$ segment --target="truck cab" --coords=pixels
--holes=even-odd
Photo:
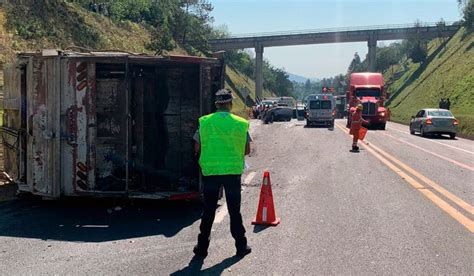
[[[389,96],[385,91],[383,76],[379,73],[352,73],[351,75],[349,91],[345,94],[349,103],[349,108],[347,126],[350,127],[351,121],[351,114],[355,109],[358,104],[363,104],[363,109],[362,114],[364,119],[368,121],[368,127],[377,127],[384,130],[389,117],[389,110],[383,105]]]
[[[333,95],[325,94],[316,94],[307,96],[306,113],[306,126],[317,125],[326,125],[330,127],[334,127],[335,113],[335,100]]]

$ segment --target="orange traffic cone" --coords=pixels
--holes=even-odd
[[[275,226],[280,223],[280,218],[276,218],[274,205],[271,186],[270,175],[268,171],[264,172],[262,187],[261,188],[260,198],[258,208],[256,219],[251,223],[254,225],[260,225]]]

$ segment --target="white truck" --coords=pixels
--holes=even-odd
[[[319,125],[326,125],[330,127],[334,127],[335,115],[335,103],[334,96],[330,94],[315,94],[307,96],[306,113],[306,126]]]

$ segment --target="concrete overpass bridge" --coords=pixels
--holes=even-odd
[[[431,39],[439,37],[449,37],[454,35],[460,27],[460,23],[448,22],[444,24],[434,23],[421,23],[398,25],[391,25],[324,29],[282,32],[259,33],[255,33],[236,35],[221,39],[210,40],[209,43],[214,51],[251,48],[254,48],[256,53],[256,67],[255,71],[256,87],[256,96],[262,99],[263,83],[263,53],[265,47],[287,46],[317,44],[355,42],[360,42],[367,41],[368,49],[368,66],[369,71],[375,71],[375,65],[377,41],[384,40],[398,40],[418,36],[422,38]]]

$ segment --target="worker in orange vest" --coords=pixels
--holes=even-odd
[[[359,137],[359,133],[361,126],[362,128],[362,123],[368,123],[368,121],[364,120],[362,116],[363,105],[362,104],[358,104],[355,110],[355,111],[352,112],[351,117],[351,125],[350,132],[353,136],[352,152],[353,151],[359,151],[358,143]]]

